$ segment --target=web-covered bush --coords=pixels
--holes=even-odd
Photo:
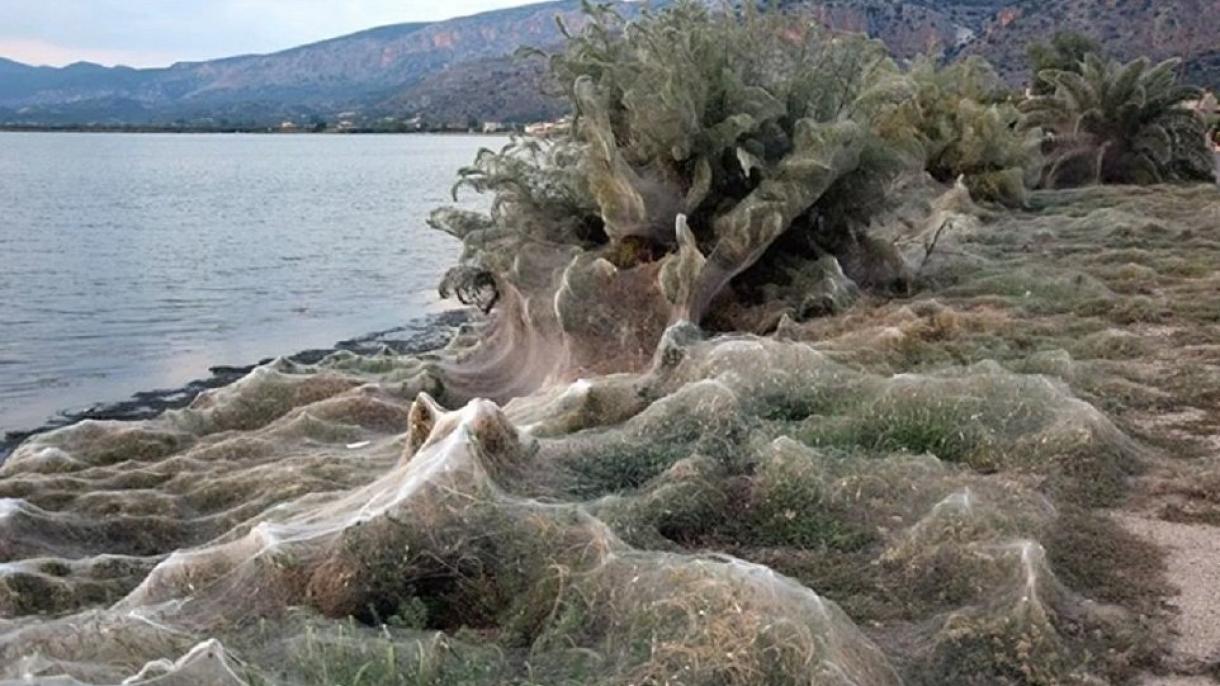
[[[974,57],[939,69],[929,60],[919,60],[909,72],[917,87],[917,95],[911,104],[925,150],[925,168],[938,181],[951,182],[960,176],[973,198],[1013,205],[1024,205],[1028,187],[1035,181],[1039,161],[1040,131],[1020,128],[1020,112],[1008,99],[1007,90],[990,65],[980,58]]]
[[[748,10],[740,15],[710,10],[694,2],[681,2],[627,24],[607,9],[588,6],[589,20],[580,32],[571,34],[565,51],[550,57],[551,71],[574,107],[574,124],[547,143],[520,139],[499,152],[483,151],[458,184],[495,195],[491,216],[481,219],[450,211],[436,215],[433,223],[465,240],[467,275],[489,271],[505,282],[514,255],[539,242],[593,252],[624,269],[677,252],[676,217],[684,215],[695,247],[705,258],[672,305],[696,322],[730,279],[756,263],[779,236],[792,230],[805,234],[810,258],[861,245],[855,237],[884,199],[888,183],[902,172],[920,168],[922,148],[904,105],[914,94],[913,82],[891,61],[882,44],[860,36],[834,35],[795,16]]]

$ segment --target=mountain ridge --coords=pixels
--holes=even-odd
[[[510,54],[521,45],[550,46],[563,40],[556,17],[577,28],[584,22],[579,0],[556,0],[437,22],[406,23],[381,26],[267,54],[245,55],[145,69],[109,67],[88,63],[57,68],[32,66],[6,59],[0,66],[0,122],[40,124],[149,124],[229,118],[275,122],[282,118],[332,115],[346,109],[375,109],[377,104],[400,94],[427,77],[463,63]],[[629,14],[634,7],[618,3]]]
[[[564,40],[556,19],[577,30],[585,21],[579,0],[553,0],[437,22],[404,23],[380,26],[266,54],[251,54],[144,69],[79,62],[60,68],[31,66],[0,57],[0,124],[57,125],[213,125],[231,123],[274,126],[285,119],[300,123],[336,119],[343,113],[364,121],[421,117],[440,125],[465,126],[471,121],[527,122],[552,118],[564,112],[563,104],[541,93],[545,78],[541,64],[509,57],[522,45],[552,49]],[[952,59],[975,54],[987,58],[1015,88],[1029,79],[1025,57],[1028,42],[1046,39],[1059,28],[1079,31],[1098,40],[1111,56],[1125,60],[1144,54],[1157,59],[1184,52],[1183,75],[1202,86],[1220,87],[1220,7],[1216,0],[942,0],[780,0],[783,9],[800,12],[833,29],[866,33],[885,42],[900,60],[931,52]],[[640,11],[642,4],[616,1],[611,6],[628,17]]]

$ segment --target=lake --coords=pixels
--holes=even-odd
[[[141,390],[176,387],[207,374],[209,366],[249,364],[263,358],[334,345],[339,340],[408,323],[442,309],[434,287],[461,250],[457,240],[425,226],[430,209],[447,202],[457,169],[471,161],[480,146],[499,146],[505,141],[479,136],[398,136],[26,133],[0,132],[0,434],[39,426],[57,413],[124,399]]]

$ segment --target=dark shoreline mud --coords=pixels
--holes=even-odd
[[[219,365],[209,367],[210,376],[193,380],[180,387],[141,391],[122,401],[97,403],[85,409],[64,411],[34,429],[6,431],[0,438],[0,465],[24,441],[32,436],[87,420],[112,420],[127,421],[153,418],[167,410],[186,407],[202,392],[231,384],[242,378],[259,366],[270,363],[276,358],[266,358],[252,364],[235,366]],[[285,357],[290,361],[305,364],[313,364],[340,350],[365,355],[375,354],[387,349],[399,354],[417,354],[444,346],[458,326],[468,321],[469,316],[466,310],[454,309],[416,318],[402,325],[340,341],[330,348],[307,349]]]

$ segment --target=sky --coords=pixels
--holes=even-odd
[[[29,64],[59,66],[82,60],[108,65],[123,64],[137,67],[166,66],[177,61],[203,60],[240,54],[271,52],[380,25],[414,21],[432,21],[530,3],[537,0],[35,0],[0,0],[0,56]]]

